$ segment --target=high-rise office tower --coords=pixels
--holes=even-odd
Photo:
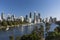
[[[36,23],[36,13],[34,13],[34,23]]]
[[[25,19],[27,20],[28,19],[28,15],[27,14]]]
[[[46,24],[48,22],[48,18],[46,18],[45,21]]]
[[[38,18],[40,18],[40,13],[38,13]]]
[[[51,17],[50,16],[49,23],[52,23],[53,22],[53,18]]]
[[[12,16],[9,14],[8,13],[7,20],[7,21],[11,21],[12,20]]]
[[[29,17],[32,18],[32,14],[31,11]]]
[[[12,21],[15,21],[15,15],[12,15],[11,17]]]
[[[57,20],[57,18],[53,18],[53,19],[54,24]]]
[[[34,13],[34,20],[36,20],[36,13]]]
[[[1,18],[3,21],[4,17],[3,19],[4,14],[2,12],[1,14]]]
[[[36,17],[36,22],[38,22],[38,18],[39,19],[37,14]]]

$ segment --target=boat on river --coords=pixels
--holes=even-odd
[[[7,27],[6,30],[9,30],[9,27]]]

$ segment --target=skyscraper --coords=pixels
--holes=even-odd
[[[12,21],[13,18],[11,14],[8,14],[7,19],[7,21]]]
[[[32,18],[32,14],[31,11],[29,17]]]
[[[54,24],[57,20],[57,18],[53,18],[53,19]]]
[[[12,15],[11,17],[12,21],[15,21],[15,15]]]
[[[34,13],[34,23],[36,23],[36,13]]]
[[[48,18],[46,18],[45,21],[46,24],[48,22]]]
[[[52,23],[53,22],[53,18],[51,17],[50,16],[49,23]]]
[[[40,20],[40,13],[38,13],[38,17]]]
[[[26,21],[28,19],[28,15],[26,15]]]
[[[1,14],[1,18],[3,21],[4,17],[3,19],[4,14],[2,12]]]
[[[36,13],[34,13],[34,20],[36,20]]]

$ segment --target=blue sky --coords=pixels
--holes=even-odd
[[[10,14],[15,14],[17,16],[25,16],[25,15],[30,13],[28,12],[32,12],[32,15],[34,11],[36,11],[40,13],[42,18],[51,17],[49,16],[56,17],[59,19],[60,17],[60,0],[0,0],[0,15],[3,11],[5,15]]]

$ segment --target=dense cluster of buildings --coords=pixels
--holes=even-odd
[[[5,20],[10,21],[17,21],[17,19],[19,19],[23,22],[25,20],[30,23],[38,23],[43,22],[47,23],[45,22],[53,23],[51,22],[56,22],[57,19],[55,18],[50,17],[48,20],[48,18],[42,19],[40,15],[40,13],[36,13],[35,11],[33,16],[31,12],[29,13],[31,14],[24,16],[26,17],[20,16],[21,17],[17,17],[14,15],[10,15],[10,14],[6,16],[8,17],[4,18],[4,13],[1,13],[1,21]]]

